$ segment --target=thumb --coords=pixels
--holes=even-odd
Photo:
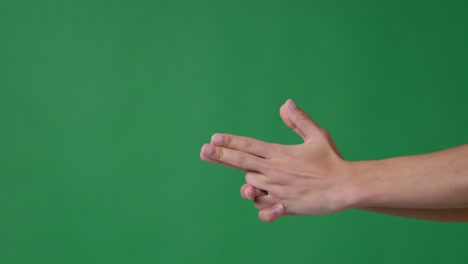
[[[304,141],[308,142],[313,136],[319,132],[320,128],[310,117],[309,115],[295,104],[293,100],[289,99],[282,105],[280,109],[280,115],[285,124],[292,129],[299,135],[303,138]]]

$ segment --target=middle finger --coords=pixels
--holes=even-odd
[[[202,154],[210,159],[208,160],[216,161],[241,170],[247,171],[257,171],[262,172],[265,168],[266,164],[265,159],[259,157],[242,151],[225,148],[209,144],[205,144],[202,149]]]

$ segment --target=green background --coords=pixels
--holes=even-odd
[[[277,111],[286,98],[292,98],[320,124],[329,130],[346,158],[350,160],[374,159],[436,151],[468,142],[468,1],[290,1],[266,0],[206,1],[150,0],[104,1],[88,0],[42,1],[0,0],[0,263],[284,263],[467,263],[468,225],[426,222],[358,211],[316,217],[285,217],[272,224],[261,223],[251,202],[240,199],[239,190],[244,181],[243,173],[203,162],[199,158],[200,147],[216,132],[233,133],[286,144],[300,143],[300,139],[282,123]]]

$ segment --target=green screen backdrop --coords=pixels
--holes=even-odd
[[[0,264],[69,263],[468,263],[468,225],[427,222],[381,215],[355,210],[327,216],[285,217],[271,224],[261,223],[251,202],[240,199],[239,188],[244,182],[244,173],[202,162],[199,157],[200,148],[216,132],[233,133],[285,144],[298,144],[301,140],[282,123],[277,110],[287,98],[292,98],[320,124],[330,131],[347,160],[377,159],[435,151],[468,143],[468,1],[317,1],[239,0],[233,1],[123,0],[0,0]]]

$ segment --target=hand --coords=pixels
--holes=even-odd
[[[214,134],[210,143],[203,146],[200,156],[203,160],[246,171],[245,177],[247,184],[242,187],[242,195],[246,198],[255,198],[254,206],[259,210],[259,217],[264,221],[273,221],[282,215],[310,215],[327,214],[342,211],[351,207],[354,202],[354,193],[349,163],[343,159],[327,131],[320,127],[302,110],[296,106],[292,100],[288,100],[280,109],[280,115],[286,124],[304,139],[305,143],[298,145],[285,145],[269,143],[250,138],[224,134]]]

